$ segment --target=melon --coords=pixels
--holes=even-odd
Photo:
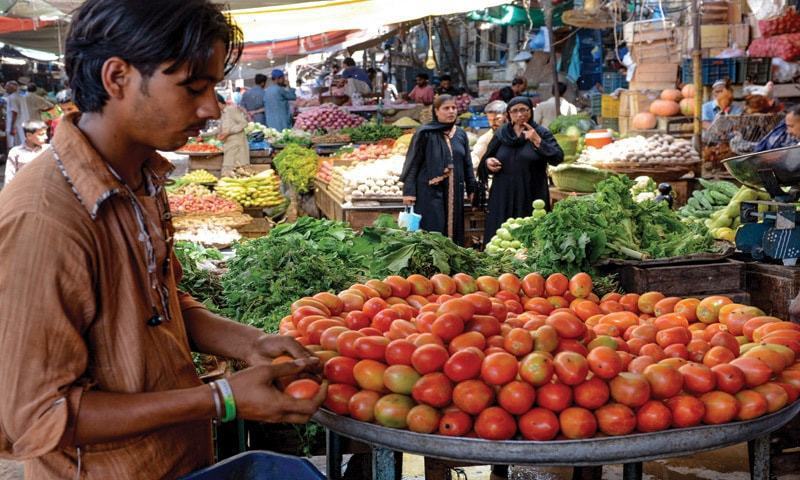
[[[667,89],[663,90],[659,98],[663,100],[668,100],[676,102],[680,101],[682,97],[681,91],[676,89]]]
[[[640,112],[633,117],[631,124],[632,129],[637,130],[647,130],[654,129],[657,124],[657,120],[656,116],[652,113],[646,112]]]
[[[682,96],[687,99],[690,98],[694,98],[696,93],[694,84],[685,84],[681,91]]]
[[[679,105],[676,101],[659,99],[652,102],[650,106],[649,111],[655,115],[664,117],[675,116],[679,114],[681,110]]]
[[[684,116],[694,116],[694,110],[695,98],[685,98],[679,102],[681,114]]]

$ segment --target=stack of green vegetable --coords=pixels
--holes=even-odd
[[[175,243],[174,250],[183,270],[183,276],[179,285],[180,290],[191,295],[203,303],[206,307],[215,312],[221,311],[226,303],[223,293],[220,272],[212,262],[222,261],[223,257],[219,250],[212,248],[206,248],[196,243],[179,241]]]
[[[595,263],[602,258],[641,259],[681,256],[713,250],[712,240],[703,227],[686,224],[663,202],[645,201],[637,204],[633,199],[630,190],[634,182],[626,177],[616,175],[598,184],[596,193],[579,197],[571,197],[557,203],[552,211],[538,222],[524,225],[510,232],[512,237],[528,249],[527,267],[544,274],[559,272],[572,274],[582,271],[593,272]]]
[[[318,159],[317,155],[313,150],[299,146],[300,145],[290,144],[280,153],[274,158],[273,163],[282,181],[293,188],[299,193],[305,193],[309,191],[316,176],[318,164]]]
[[[501,254],[506,252],[516,254],[526,251],[519,240],[515,240],[511,232],[516,229],[525,225],[529,225],[534,224],[547,214],[545,202],[540,199],[533,201],[533,211],[531,217],[521,218],[512,218],[503,223],[486,246],[485,250],[487,254],[492,255]]]
[[[770,196],[766,192],[754,190],[742,185],[734,194],[726,206],[720,208],[712,213],[703,223],[708,229],[711,235],[716,239],[734,242],[736,229],[741,225],[740,218],[741,203],[746,201],[765,200],[769,200]]]
[[[564,134],[574,138],[580,137],[590,130],[596,127],[596,125],[592,120],[588,114],[581,114],[577,115],[567,115],[559,116],[551,122],[548,128],[553,134]]]
[[[682,207],[678,211],[678,215],[689,221],[703,222],[716,212],[727,206],[733,197],[740,190],[732,183],[724,180],[718,181],[713,181],[702,179],[698,179],[703,189],[694,191],[688,200],[686,205]]]
[[[658,186],[652,178],[648,176],[639,176],[633,181],[635,182],[631,190],[631,194],[637,203],[649,200],[654,200],[658,194],[657,189]]]
[[[371,122],[352,128],[345,128],[340,130],[340,134],[348,134],[353,142],[375,142],[384,139],[396,139],[403,134],[403,129],[397,126],[386,124],[381,124]]]

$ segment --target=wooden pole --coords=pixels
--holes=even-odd
[[[702,120],[701,116],[702,112],[702,94],[703,90],[702,81],[702,65],[700,11],[699,0],[692,0],[693,39],[692,50],[693,82],[695,91],[694,114],[694,129],[693,144],[695,149],[702,155]],[[700,170],[705,170],[705,167]]]
[[[466,91],[469,91],[469,87],[467,77],[462,65],[458,50],[456,48],[450,31],[446,21],[444,18],[440,18],[440,26],[443,31],[450,49],[450,53],[454,58],[454,62],[456,66],[463,85]]]
[[[555,100],[555,111],[557,116],[560,115],[560,94],[558,86],[559,79],[558,76],[558,69],[556,59],[555,47],[553,43],[553,7],[552,0],[544,0],[546,26],[550,49],[549,53],[553,79],[553,93]]]

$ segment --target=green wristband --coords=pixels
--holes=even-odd
[[[223,423],[231,421],[236,419],[236,407],[233,392],[227,380],[223,379],[215,381],[222,395],[225,412],[224,416],[221,420]]]

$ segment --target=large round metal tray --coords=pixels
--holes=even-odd
[[[392,429],[337,415],[323,409],[319,410],[313,419],[338,434],[379,447],[448,460],[482,464],[512,464],[517,465],[532,464],[546,466],[584,466],[638,462],[691,454],[698,452],[716,449],[761,437],[782,427],[800,412],[800,400],[777,412],[750,421],[667,430],[653,433],[634,434],[616,437],[604,437],[581,440],[533,441],[490,441],[481,439],[420,434],[404,430]]]
[[[772,170],[775,174],[778,183],[783,186],[796,186],[800,181],[800,146],[792,146],[783,148],[748,154],[723,160],[723,164],[731,175],[737,180],[750,187],[758,189],[764,187],[763,182],[759,174],[759,170]]]

